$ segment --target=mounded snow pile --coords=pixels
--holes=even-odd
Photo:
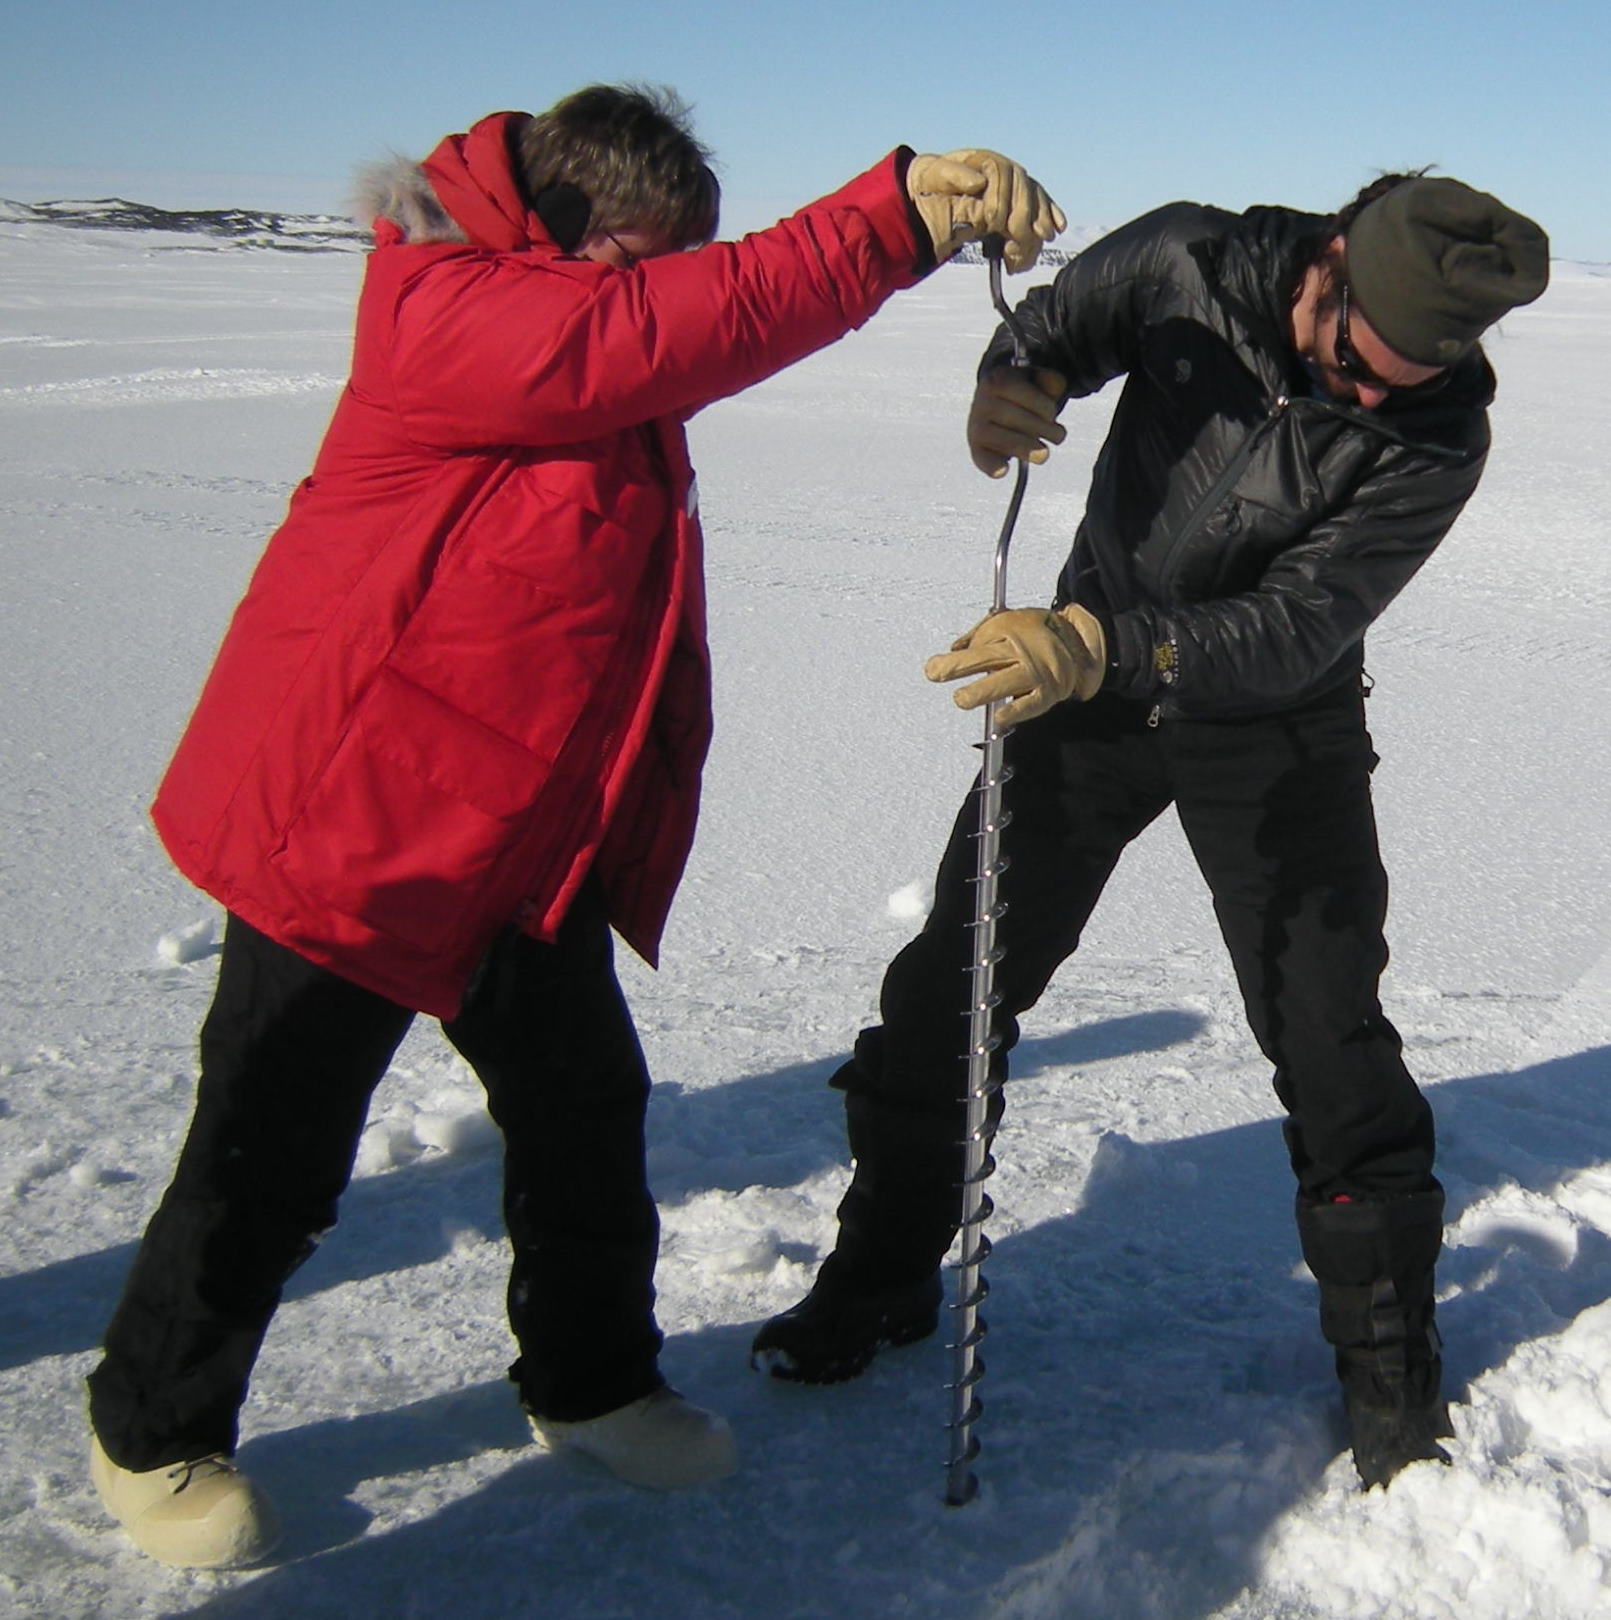
[[[179,966],[197,961],[216,952],[222,947],[216,936],[215,921],[211,916],[161,935],[155,948],[158,960],[169,966]]]
[[[886,904],[887,914],[893,921],[920,926],[933,905],[933,884],[919,880],[908,884],[890,894]]]

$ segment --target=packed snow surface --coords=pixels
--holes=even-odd
[[[888,1356],[856,1384],[810,1391],[756,1377],[745,1364],[752,1328],[808,1286],[847,1173],[831,1072],[873,1010],[881,967],[923,915],[932,866],[973,767],[976,724],[920,679],[921,660],[980,615],[1005,492],[967,465],[960,431],[974,360],[993,321],[978,266],[952,267],[899,298],[861,334],[693,423],[707,525],[719,727],[701,836],[658,975],[622,962],[653,1069],[652,1168],[663,1211],[662,1315],[673,1382],[731,1416],[745,1452],[740,1477],[700,1493],[654,1498],[531,1445],[506,1382],[497,1147],[472,1078],[423,1020],[379,1093],[341,1225],[294,1282],[255,1379],[241,1459],[279,1500],[289,1531],[279,1563],[244,1575],[173,1574],[141,1559],[106,1522],[87,1484],[79,1382],[188,1118],[194,1031],[210,997],[219,915],[166,865],[143,810],[246,575],[312,454],[344,373],[358,255],[259,253],[155,230],[87,231],[19,216],[0,220],[0,510],[4,515],[0,1036],[0,1611],[29,1618],[434,1616],[662,1620],[975,1620],[1575,1620],[1611,1612],[1611,752],[1605,693],[1611,658],[1611,278],[1571,265],[1490,344],[1501,385],[1488,478],[1450,539],[1370,637],[1380,828],[1395,887],[1388,1005],[1438,1109],[1451,1222],[1441,1305],[1458,1432],[1451,1467],[1416,1466],[1384,1493],[1355,1488],[1294,1234],[1277,1118],[1198,880],[1174,825],[1159,824],[1132,851],[1077,956],[1027,1023],[1001,1140],[978,1502],[942,1506],[948,1358],[939,1340]],[[1112,394],[1069,407],[1070,442],[1033,475],[1011,569],[1016,599],[1047,599]]]

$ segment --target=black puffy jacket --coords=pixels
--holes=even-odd
[[[1291,341],[1289,317],[1293,291],[1326,222],[1319,216],[1263,206],[1239,215],[1179,202],[1151,213],[1099,240],[1018,306],[1034,364],[1062,372],[1076,397],[1126,376],[1056,601],[1079,601],[1100,615],[1109,633],[1108,691],[1157,705],[1163,716],[1227,717],[1282,709],[1359,675],[1364,632],[1437,546],[1479,481],[1489,441],[1486,411],[1494,392],[1493,372],[1475,346],[1436,392],[1367,410],[1316,396]],[[986,368],[1011,352],[1003,331],[986,354]]]

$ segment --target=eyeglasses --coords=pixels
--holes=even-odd
[[[1395,384],[1381,377],[1362,356],[1352,341],[1350,333],[1351,296],[1349,282],[1344,278],[1339,278],[1339,294],[1337,324],[1333,345],[1336,368],[1353,382],[1385,393],[1396,398],[1417,397],[1433,393],[1444,386],[1448,378],[1447,370],[1421,382],[1413,384]]]
[[[632,251],[612,232],[605,230],[599,233],[615,248],[622,262],[617,268],[631,269],[647,260],[696,251],[709,243],[704,239],[697,239],[667,246],[655,245],[647,251]],[[659,240],[651,236],[649,240]]]
[[[623,261],[621,268],[630,270],[641,262],[643,255],[635,253],[625,247],[617,237],[611,232],[606,230],[602,233],[620,254]]]

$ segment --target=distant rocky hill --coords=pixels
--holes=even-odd
[[[1062,234],[1057,243],[1043,248],[1040,261],[1044,265],[1060,266],[1069,262],[1087,247],[1108,233],[1108,227],[1071,225]],[[955,256],[952,263],[982,264],[982,254],[976,244],[966,244]]]
[[[246,209],[169,210],[116,197],[24,203],[0,199],[0,222],[37,223],[96,230],[160,232],[204,238],[196,246],[271,249],[304,252],[361,251],[369,246],[370,234],[339,215],[285,213]],[[1101,227],[1070,226],[1060,243],[1043,250],[1043,263],[1061,266],[1106,232]],[[971,244],[963,248],[952,262],[980,264],[979,248]]]
[[[0,221],[34,223],[110,231],[153,231],[207,238],[207,246],[275,249],[304,252],[359,251],[369,244],[369,234],[341,216],[326,214],[297,214],[245,209],[170,210],[117,198],[22,203],[0,199]]]

